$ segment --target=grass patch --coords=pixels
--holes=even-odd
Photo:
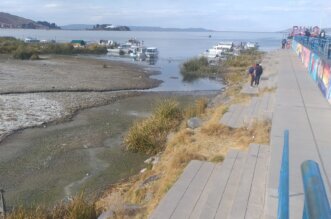
[[[217,155],[213,157],[209,160],[212,162],[216,163],[223,162],[224,158],[225,159],[224,155]]]
[[[137,122],[133,125],[124,139],[124,143],[127,149],[134,152],[143,152],[149,154],[156,154],[164,149],[168,134],[178,126],[182,119],[182,114],[178,102],[171,100],[166,100],[159,103],[155,108],[151,117]]]
[[[88,203],[85,199],[83,193],[81,194],[75,197],[68,203],[61,203],[56,206],[52,209],[47,209],[40,206],[36,207],[26,208],[20,207],[13,209],[13,211],[7,215],[6,219],[97,219],[97,214],[94,203],[92,204]]]
[[[199,99],[195,101],[194,105],[187,107],[184,111],[184,117],[187,119],[194,117],[196,117],[204,113],[205,113],[206,108],[208,103],[206,99]]]
[[[58,54],[63,55],[84,54],[106,54],[107,52],[106,47],[103,47],[96,44],[92,44],[82,48],[75,48],[69,43],[26,43],[20,40],[10,37],[0,37],[0,54],[7,54],[12,55],[14,59],[29,60],[29,59],[34,60],[39,59],[39,55],[44,54]]]

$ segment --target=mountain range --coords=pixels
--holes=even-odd
[[[28,29],[52,29],[75,30],[94,30],[95,25],[89,24],[74,24],[66,25],[59,27],[54,23],[50,23],[46,21],[35,21],[7,13],[3,12],[0,12],[0,28],[5,28]],[[167,28],[151,26],[128,26],[129,29],[133,31],[161,31],[184,32],[211,32],[214,30],[210,30],[202,28]]]
[[[54,23],[50,23],[46,21],[35,21],[14,15],[12,15],[8,13],[0,12],[0,28],[12,28],[31,29],[61,29]]]
[[[161,31],[184,32],[213,32],[213,30],[210,30],[202,28],[167,28],[148,26],[128,26],[131,31]],[[66,30],[82,30],[93,29],[94,25],[86,24],[69,24],[71,25],[67,25],[61,26],[61,29]]]

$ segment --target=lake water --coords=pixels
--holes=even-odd
[[[250,41],[259,43],[261,50],[266,51],[273,50],[280,47],[280,42],[283,36],[283,33],[265,33],[243,32],[155,32],[133,31],[124,32],[102,31],[79,31],[57,30],[24,30],[0,29],[0,36],[11,36],[22,39],[29,37],[33,37],[41,40],[45,39],[49,40],[53,39],[59,42],[69,42],[74,39],[81,39],[90,42],[97,42],[101,39],[107,39],[122,43],[126,42],[130,38],[134,37],[139,40],[143,40],[145,46],[154,46],[158,48],[159,52],[159,59],[152,65],[144,62],[138,63],[150,69],[160,71],[161,74],[152,77],[163,81],[163,83],[152,91],[186,91],[209,90],[222,90],[223,84],[212,79],[200,79],[193,82],[183,82],[180,72],[180,68],[181,64],[190,58],[197,56],[210,47],[221,41],[245,42]],[[106,55],[97,58],[123,61],[128,62],[134,62],[131,58],[122,58]]]

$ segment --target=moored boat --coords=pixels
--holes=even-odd
[[[147,47],[145,54],[147,58],[154,58],[158,57],[158,55],[159,53],[157,48],[155,47]]]

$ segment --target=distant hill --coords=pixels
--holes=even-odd
[[[142,26],[129,26],[132,31],[160,31],[177,32],[214,32],[214,30],[210,30],[202,28],[164,28],[160,27]]]
[[[9,13],[0,12],[0,28],[13,28],[32,29],[60,29],[55,23],[51,23],[44,21],[40,21],[36,22],[32,20],[17,16],[9,14]]]
[[[186,32],[214,32],[214,30],[210,30],[202,28],[164,28],[160,27],[142,26],[128,26],[131,31],[159,31]],[[92,28],[96,25],[82,24],[69,24],[71,25],[67,25],[61,26],[62,29],[67,30],[81,30],[94,29]]]

